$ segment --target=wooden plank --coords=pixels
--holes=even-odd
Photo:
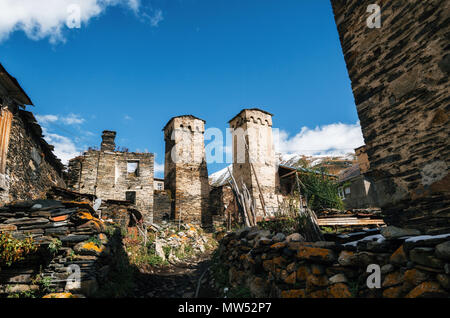
[[[318,222],[319,226],[343,225],[349,225],[347,226],[354,225],[383,225],[385,224],[383,220],[381,219],[368,219],[348,218],[329,218],[325,219],[318,219]]]

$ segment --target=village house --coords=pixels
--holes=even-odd
[[[68,166],[68,177],[67,184],[70,190],[85,193],[93,194],[102,200],[128,201],[142,214],[143,218],[146,223],[153,223],[153,217],[154,165],[154,153],[139,153],[116,150],[115,140],[116,132],[105,130],[102,135],[101,150],[90,149],[82,155],[70,160]]]
[[[340,185],[339,190],[339,195],[347,209],[355,209],[376,208],[378,205],[375,191],[372,183],[365,174],[369,170],[370,166],[366,152],[366,146],[362,146],[354,150],[357,158],[357,163],[341,172],[338,181]]]
[[[47,190],[54,186],[64,187],[63,174],[64,167],[60,160],[53,153],[54,147],[46,142],[43,138],[42,129],[31,112],[26,111],[26,106],[34,105],[16,79],[7,72],[0,63],[0,106],[1,110],[0,119],[0,200],[3,204],[13,201],[34,199],[44,197]]]

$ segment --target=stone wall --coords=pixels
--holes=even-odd
[[[155,190],[154,193],[154,211],[153,222],[158,224],[162,222],[165,218],[170,218],[171,210],[171,203],[172,199],[171,198],[170,191],[160,190]]]
[[[272,126],[272,114],[258,109],[245,109],[228,122],[232,130],[233,174],[238,184],[242,180],[249,190],[251,195],[255,198],[257,217],[262,217],[264,214],[261,204],[260,193],[257,182],[258,182],[265,201],[266,212],[270,212],[277,209],[278,204],[276,195],[279,184],[278,176],[273,145]],[[250,162],[253,164],[254,170],[252,168]],[[249,146],[247,151],[246,144]]]
[[[126,195],[134,195],[136,208],[141,212],[146,222],[152,222],[153,213],[154,159],[154,154],[150,153],[138,153],[114,151],[89,150],[81,156],[70,160],[69,164],[68,179],[67,183],[70,189],[76,191],[95,195],[103,200],[127,200],[131,198]],[[135,173],[128,173],[130,163],[138,163],[138,168]]]
[[[88,203],[76,202],[66,202],[54,200],[36,200],[20,202],[0,208],[0,233],[5,232],[18,239],[32,238],[34,243],[39,246],[37,252],[27,255],[24,260],[16,262],[9,266],[0,261],[0,296],[16,293],[36,291],[39,287],[37,277],[48,279],[48,287],[57,292],[65,291],[92,297],[98,290],[99,286],[106,281],[110,266],[114,261],[117,246],[113,246],[110,236],[105,234],[105,227],[104,223],[92,215],[93,210]],[[79,286],[67,284],[67,278],[74,273],[73,265],[77,265],[80,272],[81,282]]]
[[[341,44],[349,75],[371,167],[367,173],[374,183],[378,199],[388,222],[425,230],[431,233],[447,232],[450,227],[450,177],[448,173],[450,124],[448,124],[450,55],[448,38],[450,33],[449,21],[450,3],[444,0],[427,1],[415,0],[383,1],[331,0]],[[368,4],[377,3],[381,8],[381,28],[369,28],[365,20],[372,14],[366,12]]]
[[[13,113],[8,151],[7,150],[6,168],[5,173],[8,177],[9,188],[4,193],[3,202],[9,202],[19,200],[35,199],[45,197],[46,192],[53,186],[65,187],[63,176],[63,166],[60,161],[52,152],[53,147],[47,144],[42,138],[42,132],[41,128],[37,123],[32,113],[18,109]]]
[[[209,200],[209,185],[204,143],[204,121],[195,117],[190,115],[173,117],[164,127],[165,149],[165,183],[164,188],[171,191],[172,197],[171,218],[177,220],[181,218],[184,222],[189,222],[199,224],[208,227],[212,225],[211,215],[208,208]]]
[[[450,234],[437,236],[419,236],[417,231],[385,226],[378,235],[374,230],[339,236],[337,241],[303,242],[302,236],[297,233],[286,236],[282,233],[271,233],[267,230],[259,230],[255,228],[246,228],[226,235],[220,242],[218,261],[228,274],[228,288],[248,288],[252,297],[313,298],[386,298],[449,297],[450,285]],[[377,264],[380,275],[379,285],[369,287],[366,281],[377,283],[373,276],[374,270],[367,271],[369,264]]]

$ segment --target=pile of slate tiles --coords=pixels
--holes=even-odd
[[[108,237],[104,234],[105,228],[103,222],[94,216],[94,211],[88,201],[84,202],[49,200],[33,200],[17,202],[0,207],[0,232],[7,232],[17,239],[23,239],[31,237],[35,243],[39,245],[40,250],[49,250],[49,245],[57,241],[59,245],[58,251],[45,260],[41,257],[31,257],[25,262],[8,266],[0,266],[0,294],[4,293],[6,289],[20,291],[27,291],[31,286],[37,274],[41,274],[50,278],[53,287],[58,291],[64,290],[67,284],[66,278],[71,274],[70,265],[77,264],[81,270],[81,278],[84,286],[88,286],[88,290],[81,293],[88,294],[97,288],[98,274],[106,275],[104,267],[108,262],[107,258],[111,257],[108,242]],[[91,251],[82,247],[93,240],[98,246]]]

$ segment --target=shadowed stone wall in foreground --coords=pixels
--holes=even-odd
[[[428,233],[448,232],[450,228],[450,215],[449,200],[450,178],[448,172],[450,127],[448,123],[449,99],[450,39],[450,2],[444,0],[420,1],[331,0],[340,39],[352,86],[354,96],[370,163],[370,169],[367,173],[374,183],[379,201],[388,223],[418,228]],[[381,28],[368,28],[366,21],[371,14],[367,12],[367,6],[374,3],[381,7]]]

